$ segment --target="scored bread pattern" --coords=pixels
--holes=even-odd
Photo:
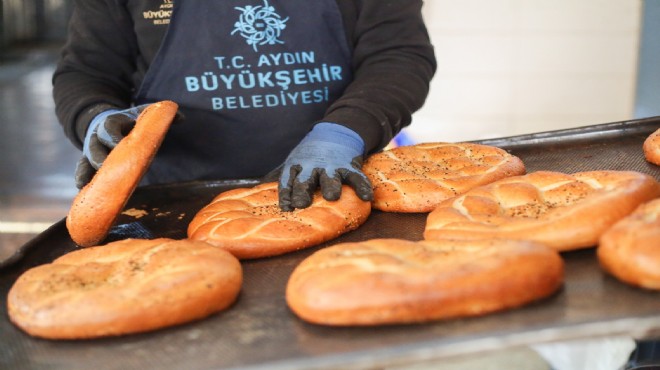
[[[239,261],[229,253],[205,243],[186,240],[176,240],[161,238],[151,240],[127,239],[100,246],[74,251],[59,258],[51,263],[38,266],[23,273],[11,289],[8,296],[8,312],[12,322],[30,334],[40,337],[59,339],[91,338],[148,331],[201,318],[226,308],[236,299],[242,284],[242,269]]]
[[[201,240],[226,249],[240,258],[255,258],[276,255],[315,245],[337,237],[362,225],[370,214],[371,206],[369,202],[361,201],[350,187],[343,185],[341,198],[336,201],[327,201],[317,192],[310,207],[289,212],[281,211],[278,205],[277,183],[268,183],[249,188],[235,189],[222,193],[196,214],[188,228],[188,236],[192,239]]]
[[[546,296],[555,291],[563,282],[563,262],[557,252],[537,243],[522,241],[412,241],[396,239],[372,239],[362,242],[340,244],[318,251],[298,265],[291,275],[286,289],[287,303],[298,316],[310,322],[333,325],[372,325],[386,323],[418,322],[442,318],[472,316],[521,305]]]
[[[310,270],[327,270],[347,267],[352,269],[352,273],[346,273],[345,278],[349,280],[364,273],[395,273],[412,279],[421,273],[428,273],[423,270],[444,270],[443,266],[451,266],[473,260],[479,255],[487,256],[499,253],[496,249],[467,245],[458,248],[454,245],[437,243],[430,241],[386,240],[373,239],[358,243],[347,243],[320,251],[316,257],[318,260],[316,264],[303,264],[298,268],[298,273],[303,274]]]
[[[567,250],[595,246],[598,236],[609,226],[632,211],[637,205],[660,194],[660,185],[651,176],[631,171],[594,171],[569,174],[546,171],[540,171],[526,175],[507,178],[471,190],[464,194],[443,202],[428,216],[424,235],[425,239],[459,238],[468,239],[497,238],[529,239],[542,242],[560,250]]]
[[[134,127],[125,138],[121,140],[109,154],[91,180],[74,198],[66,219],[66,227],[73,241],[79,246],[86,247],[96,245],[105,239],[120,213],[145,174],[173,121],[178,108],[176,103],[169,101],[161,101],[149,105],[138,117]]]
[[[597,253],[600,264],[604,270],[622,281],[632,285],[655,290],[660,290],[660,197],[639,206],[634,212],[617,222],[600,237]]]
[[[441,201],[462,193],[474,187],[492,182],[505,177],[524,174],[525,168],[521,160],[501,149],[490,146],[467,143],[423,143],[418,145],[400,147],[374,154],[367,159],[363,167],[364,172],[371,182],[374,189],[373,207],[382,211],[403,212],[429,212]]]

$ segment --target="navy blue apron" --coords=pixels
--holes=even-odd
[[[140,104],[163,100],[171,100],[177,102],[185,119],[171,128],[142,183],[163,183],[193,180],[237,179],[263,176],[283,162],[288,154],[323,115],[330,104],[339,97],[352,78],[350,63],[352,53],[348,47],[340,13],[335,0],[176,0],[165,38],[136,96],[136,102]]]

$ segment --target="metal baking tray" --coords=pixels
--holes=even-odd
[[[316,250],[336,243],[381,238],[421,239],[427,214],[402,214],[374,211],[366,223],[358,229],[319,246],[281,256],[242,262],[244,270],[244,284],[237,302],[226,311],[195,322],[142,334],[83,341],[55,341],[32,338],[11,324],[7,318],[6,295],[16,278],[27,269],[47,262],[76,248],[68,236],[63,219],[22,247],[15,256],[0,266],[0,312],[0,368],[15,369],[184,369],[249,368],[278,369],[357,369],[421,363],[446,357],[553,341],[625,335],[637,339],[660,338],[660,294],[628,286],[603,273],[598,266],[593,249],[562,253],[566,266],[565,284],[559,292],[548,299],[514,310],[473,318],[447,320],[421,324],[342,328],[326,327],[305,323],[292,314],[285,303],[284,290],[290,273],[299,262]],[[549,170],[569,173],[592,170],[633,170],[650,174],[660,180],[660,168],[645,161],[641,147],[643,140],[660,126],[659,117],[482,141],[508,150],[522,159],[528,171]],[[198,209],[224,190],[255,185],[259,181],[247,179],[238,181],[198,182],[138,188],[125,208],[146,211],[143,217],[121,215],[106,241],[135,237],[145,238],[158,237],[184,238],[187,225]]]

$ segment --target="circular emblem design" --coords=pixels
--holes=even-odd
[[[282,30],[286,28],[286,24],[288,17],[283,19],[280,15],[276,13],[275,8],[269,4],[267,0],[264,0],[263,5],[239,7],[234,8],[241,12],[239,19],[234,25],[231,35],[238,34],[246,40],[247,44],[253,47],[254,51],[258,51],[258,46],[266,45],[283,44],[284,42],[279,40]]]

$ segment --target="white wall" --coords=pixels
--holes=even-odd
[[[462,141],[513,135],[618,121],[633,118],[634,98],[642,4],[641,0],[425,0],[424,14],[438,60],[438,69],[426,104],[414,117],[412,125],[404,132],[415,141]]]

